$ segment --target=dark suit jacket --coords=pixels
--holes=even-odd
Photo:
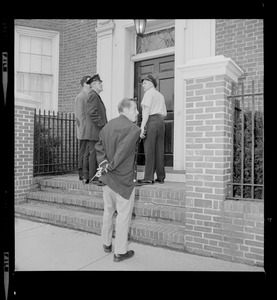
[[[136,142],[138,141],[140,134],[140,129],[136,124],[132,122],[124,115],[120,115],[119,117],[113,119],[107,123],[100,133],[100,140],[95,146],[98,164],[105,160],[108,160],[108,172],[99,178],[114,191],[119,194],[125,199],[129,199],[135,185],[134,178],[134,165]]]
[[[91,90],[88,95],[88,99],[86,105],[86,118],[85,135],[85,139],[89,140],[98,141],[99,139],[99,133],[100,131],[104,126],[107,122],[106,111],[106,109],[103,102],[101,98],[97,92],[93,90]]]
[[[80,140],[84,140],[85,138],[85,134],[86,114],[86,103],[88,95],[82,90],[77,96],[75,99],[75,114],[76,120],[77,138]]]

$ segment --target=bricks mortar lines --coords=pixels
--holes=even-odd
[[[15,106],[15,112],[14,116],[15,120],[15,161],[14,169],[15,179],[15,203],[25,201],[25,197],[26,193],[29,189],[33,187],[33,150],[34,120],[34,109],[26,107],[19,106]]]
[[[227,96],[230,89],[230,82],[223,76],[200,78],[187,80],[187,131],[187,142],[189,146],[186,153],[187,163],[187,185],[186,190],[187,198],[182,201],[182,205],[186,205],[187,229],[186,238],[187,250],[203,255],[214,256],[219,258],[248,263],[263,264],[263,203],[236,202],[224,199],[226,194],[226,183],[230,175],[230,162],[227,158],[230,154],[230,141],[230,107],[227,100]],[[216,55],[224,55],[233,59],[245,72],[248,78],[261,80],[263,73],[263,20],[227,20],[216,20]],[[92,29],[96,22],[89,24],[84,20],[20,20],[15,24],[60,31],[60,78],[67,78],[60,82],[59,93],[59,110],[71,112],[75,96],[79,90],[78,80],[82,74],[77,74],[77,68],[69,63],[79,55],[78,45],[74,45],[69,30],[77,31],[82,39],[85,35],[80,34],[89,25],[96,47],[96,34]],[[25,112],[25,108],[20,108],[15,117],[16,137],[19,141],[16,147],[16,165],[15,170],[17,183],[16,197],[22,197],[26,187],[32,180],[30,174],[32,160],[29,146],[20,142],[27,141],[31,145],[31,130],[26,118],[32,118],[26,114],[24,118],[19,111]],[[94,48],[92,57],[89,61],[82,56],[82,62],[87,62],[87,70],[96,70],[96,48]],[[157,202],[165,203],[166,199],[155,198]],[[139,197],[149,200],[147,192]],[[203,226],[210,228],[211,233],[204,231]],[[201,220],[200,216],[206,216],[208,220]],[[181,199],[180,202],[175,202],[176,205],[181,204]],[[84,21],[80,24],[76,21]],[[61,54],[67,52],[67,56]]]
[[[261,229],[263,222],[263,215],[261,211],[264,203],[254,203],[242,202],[237,206],[233,206],[236,201],[226,200],[227,192],[227,183],[230,179],[231,171],[231,162],[230,158],[231,152],[231,104],[227,98],[231,90],[231,81],[227,76],[221,75],[204,78],[193,78],[186,81],[187,100],[186,111],[186,187],[187,195],[186,202],[187,206],[186,217],[186,249],[193,253],[231,260],[238,262],[251,263],[251,258],[257,264],[263,264],[263,229]],[[241,222],[250,220],[254,221],[247,226]],[[261,212],[255,214],[248,212],[254,210]]]

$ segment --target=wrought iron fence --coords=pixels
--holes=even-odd
[[[232,94],[228,97],[232,102],[233,121],[232,124],[233,128],[232,143],[232,159],[231,180],[228,191],[228,198],[235,199],[251,200],[260,201],[264,199],[264,123],[263,100],[263,91],[260,92],[255,89],[255,83],[253,79],[250,86],[246,89],[243,81],[237,85],[233,84],[232,89]]]
[[[77,170],[78,152],[78,141],[76,137],[75,120],[75,115],[70,113],[57,113],[57,114],[44,111],[43,112],[35,110],[34,123],[34,176],[52,174],[58,174],[71,172]]]

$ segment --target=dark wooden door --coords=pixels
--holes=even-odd
[[[141,82],[141,79],[145,77],[145,75],[149,74],[153,74],[156,79],[157,77],[157,90],[161,92],[165,99],[167,110],[167,115],[165,118],[165,151],[164,156],[165,162],[165,166],[173,166],[173,150],[174,140],[173,142],[174,132],[174,55],[142,61],[135,63],[135,78],[134,97],[137,98],[139,114],[138,120],[138,124],[140,127],[142,116],[142,112],[141,103],[144,93]],[[145,161],[144,155],[143,142],[141,142],[139,146],[138,155],[138,165],[144,165]]]

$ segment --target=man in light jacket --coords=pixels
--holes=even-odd
[[[90,85],[86,82],[92,77],[87,75],[81,78],[80,82],[82,89],[75,99],[75,106],[74,108],[75,112],[76,126],[77,134],[77,138],[79,141],[78,165],[79,180],[83,180],[84,176],[83,171],[84,156],[86,147],[85,134],[86,109],[86,104],[88,96],[88,94],[90,90]]]
[[[156,89],[157,85],[157,80],[150,74],[145,76],[142,81],[142,86],[145,92],[141,103],[142,108],[142,112],[141,133],[140,137],[144,139],[145,165],[145,170],[144,179],[138,180],[139,185],[150,184],[154,184],[154,174],[156,173],[157,179],[156,177],[155,182],[164,183],[165,176],[164,159],[164,145],[165,125],[164,118],[167,114],[167,111],[164,96]]]

